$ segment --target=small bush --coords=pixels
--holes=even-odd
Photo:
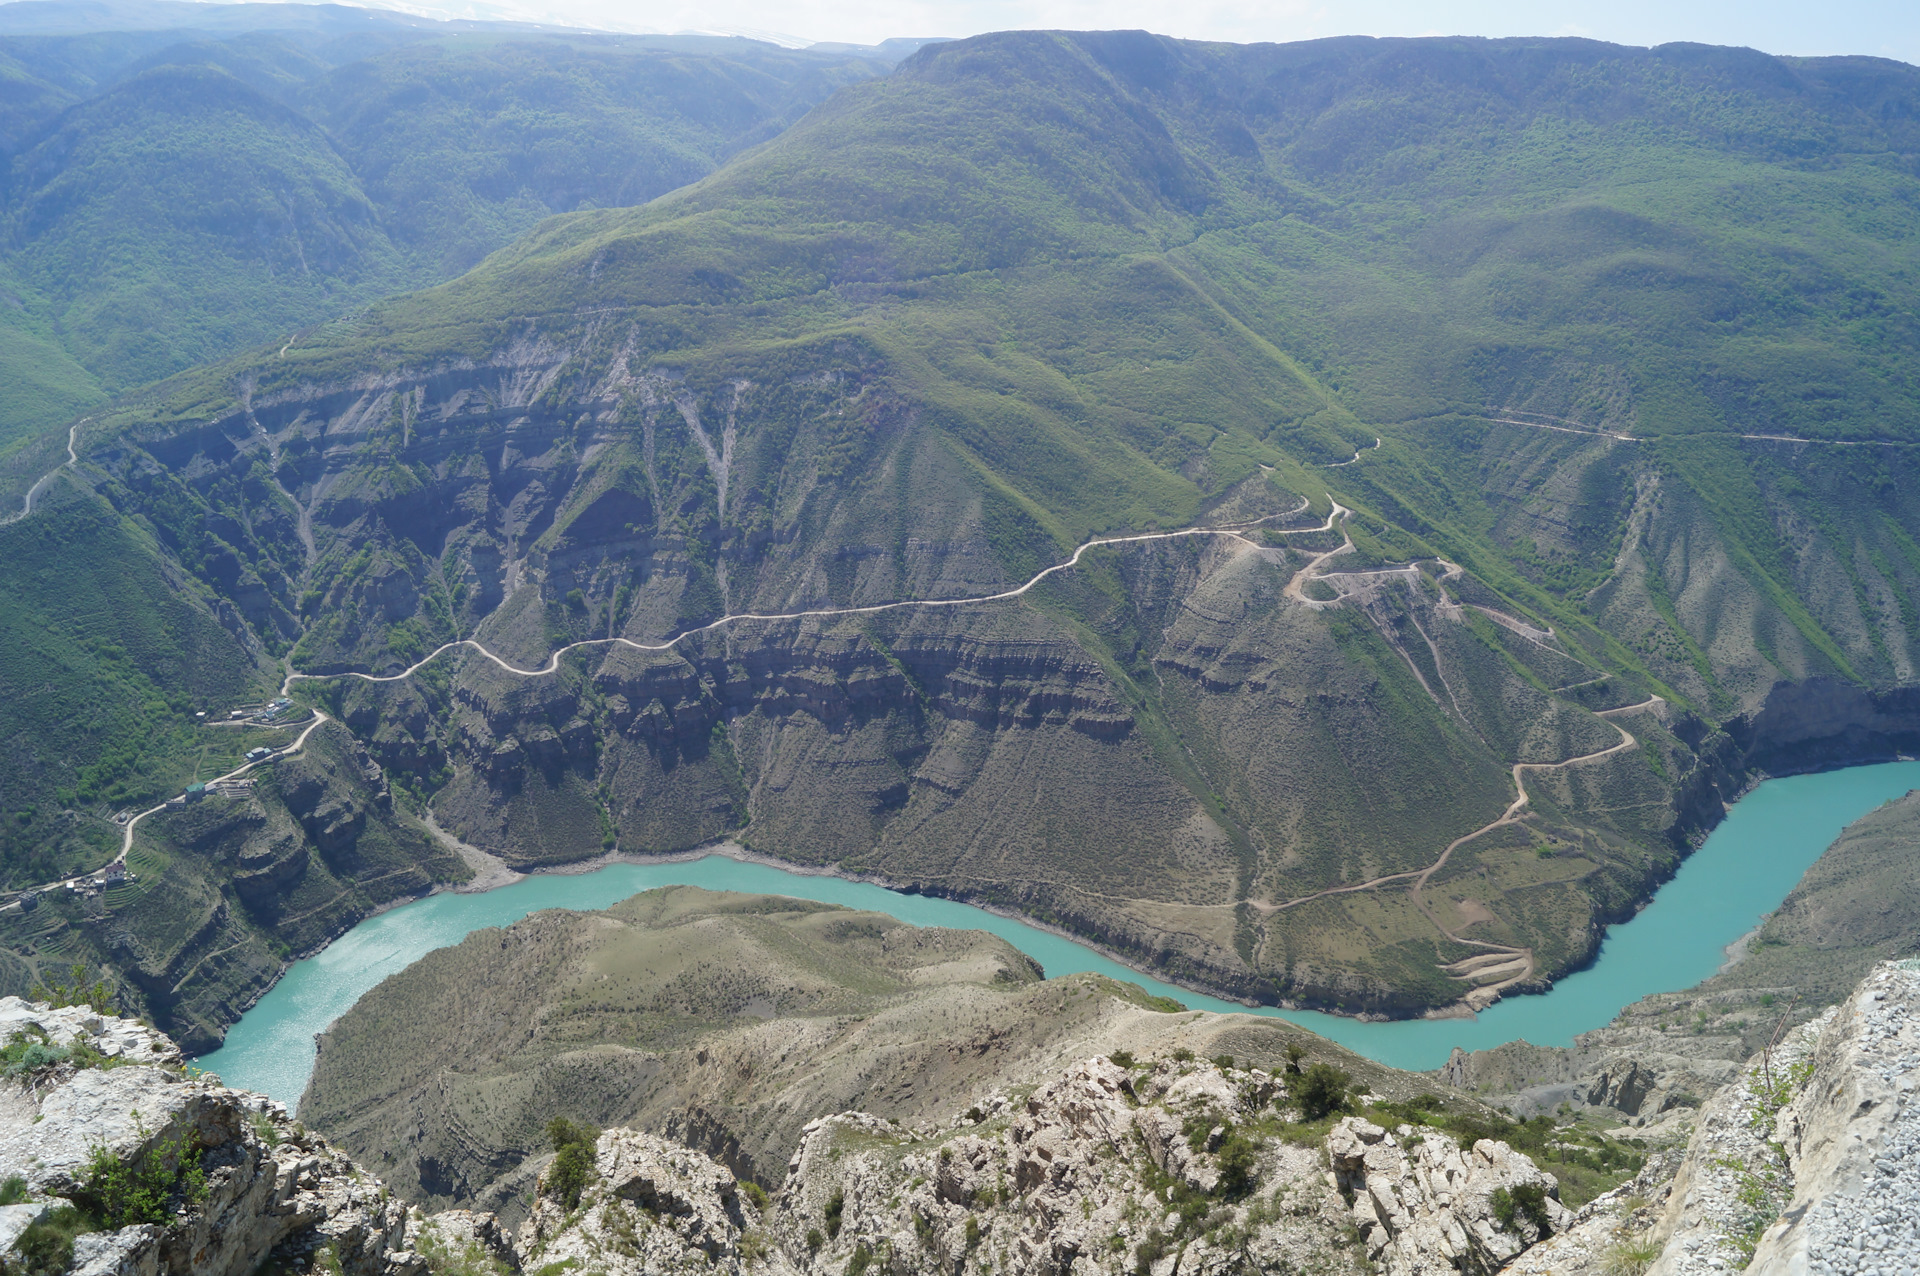
[[[1134,1255],[1135,1261],[1134,1270],[1138,1276],[1148,1276],[1154,1264],[1164,1257],[1171,1247],[1171,1242],[1165,1234],[1157,1229],[1152,1229],[1147,1235],[1135,1248]]]
[[[70,969],[68,981],[63,982],[57,977],[49,976],[33,986],[29,993],[29,998],[46,1002],[55,1008],[74,1006],[84,1006],[101,1015],[116,1016],[118,1011],[111,989],[104,978],[89,979],[89,972],[85,963],[75,963]]]
[[[1135,1057],[1130,1051],[1118,1050],[1110,1053],[1108,1057],[1112,1063],[1124,1069],[1132,1069],[1135,1065]]]
[[[179,1204],[198,1204],[207,1194],[207,1176],[201,1165],[201,1148],[184,1134],[158,1141],[135,1163],[124,1162],[103,1146],[95,1146],[75,1202],[110,1231],[134,1224],[169,1225]]]
[[[1302,1071],[1302,1063],[1306,1055],[1306,1049],[1298,1042],[1291,1041],[1286,1044],[1285,1051],[1286,1062],[1285,1067],[1285,1073],[1292,1075],[1299,1075]]]
[[[1185,1047],[1181,1047],[1173,1050],[1170,1057],[1177,1063],[1191,1063],[1195,1058],[1193,1051]]]
[[[1237,1199],[1247,1194],[1254,1185],[1254,1177],[1258,1162],[1258,1148],[1243,1133],[1235,1131],[1224,1140],[1217,1155],[1220,1176],[1217,1191],[1224,1199]]]
[[[5,1206],[26,1203],[30,1194],[25,1179],[17,1174],[0,1183],[0,1206]]]
[[[265,1112],[254,1112],[249,1117],[249,1121],[257,1136],[270,1148],[276,1148],[282,1143],[284,1138],[277,1124]]]
[[[1314,1063],[1300,1074],[1300,1080],[1292,1087],[1294,1100],[1299,1104],[1304,1120],[1312,1122],[1349,1107],[1352,1079],[1348,1074],[1326,1063]]]
[[[823,1217],[828,1237],[836,1240],[842,1228],[845,1200],[843,1191],[837,1188],[826,1204]]]
[[[1236,1064],[1235,1057],[1229,1054],[1222,1054],[1214,1057],[1211,1061],[1216,1067],[1223,1071],[1230,1071],[1234,1069]]]
[[[768,1209],[770,1203],[768,1194],[762,1186],[751,1180],[741,1180],[739,1184],[741,1195],[751,1202],[755,1209],[763,1213]]]
[[[1502,1229],[1511,1230],[1521,1217],[1533,1223],[1542,1239],[1550,1234],[1549,1215],[1546,1205],[1547,1195],[1545,1186],[1538,1183],[1520,1184],[1513,1189],[1497,1188],[1490,1194],[1489,1204]]]
[[[557,1116],[548,1124],[547,1135],[556,1155],[546,1175],[546,1191],[569,1212],[577,1208],[582,1194],[593,1172],[596,1146],[600,1131],[593,1126],[573,1123]]]
[[[1642,1276],[1660,1256],[1662,1246],[1645,1236],[1634,1240],[1621,1241],[1607,1251],[1603,1259],[1603,1269],[1607,1276]]]
[[[32,1027],[14,1033],[0,1050],[0,1076],[14,1078],[66,1062],[72,1057],[72,1050],[53,1044],[43,1029]]]

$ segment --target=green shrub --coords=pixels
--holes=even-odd
[[[1136,1276],[1148,1276],[1152,1268],[1171,1248],[1173,1242],[1161,1231],[1153,1228],[1134,1250]]]
[[[113,1016],[118,1014],[117,1006],[112,997],[111,990],[104,978],[89,979],[88,966],[77,961],[70,969],[68,981],[63,982],[56,977],[47,977],[33,986],[28,995],[33,999],[46,1002],[54,1007],[84,1006],[101,1015]]]
[[[270,1148],[276,1148],[282,1143],[284,1138],[277,1124],[265,1112],[254,1112],[249,1117],[249,1121],[257,1136]]]
[[[1227,1199],[1238,1199],[1252,1190],[1258,1162],[1258,1147],[1240,1131],[1234,1131],[1223,1142],[1217,1154],[1220,1176],[1217,1189],[1218,1194]]]
[[[207,1176],[201,1165],[202,1149],[183,1132],[171,1139],[159,1140],[133,1164],[122,1160],[104,1146],[94,1147],[81,1187],[73,1199],[108,1231],[135,1224],[169,1225],[179,1203],[199,1204],[207,1194]]]
[[[1306,1049],[1299,1042],[1289,1041],[1285,1047],[1285,1055],[1286,1059],[1285,1070],[1288,1075],[1301,1075],[1303,1061],[1306,1055]]]
[[[1124,1069],[1132,1069],[1135,1065],[1135,1057],[1130,1051],[1122,1050],[1117,1050],[1110,1053],[1108,1057],[1112,1063]]]
[[[842,1227],[845,1200],[843,1191],[837,1188],[826,1204],[824,1215],[824,1221],[828,1237],[833,1240],[838,1237]]]
[[[1658,1243],[1643,1235],[1639,1238],[1618,1242],[1605,1253],[1603,1260],[1603,1269],[1607,1276],[1641,1276],[1659,1258],[1662,1248]]]
[[[53,1210],[43,1219],[27,1227],[15,1242],[12,1259],[4,1260],[7,1276],[55,1276],[66,1271],[71,1264],[75,1236],[98,1229],[93,1221],[72,1205],[64,1205]]]
[[[578,1207],[581,1196],[592,1175],[599,1130],[589,1125],[573,1123],[564,1118],[556,1117],[548,1125],[547,1136],[556,1154],[545,1179],[547,1194],[559,1201],[564,1209],[570,1212]]]
[[[1550,1217],[1546,1206],[1547,1194],[1545,1186],[1538,1183],[1520,1184],[1513,1189],[1497,1188],[1490,1194],[1489,1204],[1502,1229],[1511,1230],[1518,1219],[1524,1218],[1533,1223],[1542,1239],[1550,1234]]]
[[[20,1204],[27,1202],[30,1194],[25,1179],[17,1174],[7,1178],[0,1186],[0,1206]]]
[[[1236,1062],[1235,1057],[1229,1054],[1222,1054],[1214,1057],[1211,1062],[1222,1071],[1230,1071],[1234,1069]]]
[[[751,1180],[741,1180],[739,1184],[741,1195],[751,1202],[755,1209],[763,1213],[768,1209],[770,1203],[768,1194],[762,1186]]]
[[[1294,1100],[1299,1104],[1304,1121],[1316,1121],[1349,1107],[1352,1079],[1348,1074],[1326,1063],[1315,1063],[1306,1068],[1292,1088]]]
[[[53,1044],[45,1032],[37,1027],[30,1027],[14,1033],[0,1050],[0,1075],[10,1078],[17,1077],[69,1061],[73,1053],[70,1049]]]

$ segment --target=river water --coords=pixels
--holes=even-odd
[[[1766,781],[1737,803],[1717,829],[1634,919],[1611,929],[1593,967],[1561,980],[1547,995],[1506,998],[1473,1019],[1364,1022],[1312,1012],[1256,1010],[1292,1020],[1384,1064],[1409,1070],[1438,1068],[1456,1045],[1472,1051],[1521,1038],[1539,1045],[1569,1045],[1576,1034],[1606,1024],[1623,1007],[1651,993],[1684,989],[1712,974],[1724,960],[1723,950],[1777,905],[1847,823],[1920,785],[1920,761],[1878,764]],[[825,876],[808,876],[715,855],[694,861],[655,865],[616,864],[590,873],[536,876],[484,894],[439,894],[396,908],[355,927],[314,958],[295,963],[270,992],[232,1027],[222,1048],[197,1061],[232,1085],[261,1091],[292,1106],[303,1091],[314,1061],[313,1038],[369,989],[434,949],[456,943],[476,929],[506,925],[542,908],[603,908],[642,890],[673,884],[786,895],[881,911],[911,924],[986,929],[1039,961],[1049,976],[1090,971],[1128,980],[1197,1009],[1240,1012],[1249,1008],[1160,983],[1072,941],[972,906]]]

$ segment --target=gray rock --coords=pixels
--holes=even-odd
[[[1348,1116],[1330,1131],[1325,1145],[1338,1187],[1352,1199],[1351,1215],[1366,1244],[1368,1256],[1390,1276],[1439,1276],[1446,1273],[1494,1273],[1521,1251],[1571,1224],[1572,1216],[1557,1200],[1558,1183],[1502,1141],[1480,1140],[1466,1150],[1441,1131],[1407,1127],[1397,1136],[1363,1119]],[[1538,1186],[1544,1194],[1545,1226],[1521,1214],[1509,1225],[1502,1225],[1491,1206],[1494,1191]]]
[[[0,1179],[19,1174],[43,1203],[8,1208],[0,1232],[6,1251],[49,1198],[71,1197],[90,1178],[90,1164],[101,1151],[126,1165],[197,1150],[206,1190],[198,1200],[183,1200],[173,1222],[80,1235],[75,1241],[73,1271],[93,1276],[249,1276],[270,1259],[307,1267],[326,1249],[349,1276],[417,1276],[425,1266],[409,1249],[407,1212],[381,1185],[325,1142],[290,1121],[284,1109],[269,1099],[188,1075],[171,1040],[133,1021],[99,1017],[77,1007],[58,1010],[10,998],[0,999],[0,1034],[37,1026],[59,1044],[83,1039],[102,1055],[129,1063],[113,1067],[56,1066],[27,1079],[0,1082]]]
[[[46,1216],[52,1206],[50,1201],[38,1201],[0,1207],[0,1254],[8,1252],[25,1229]]]
[[[528,1265],[537,1268],[570,1263],[611,1276],[652,1276],[657,1273],[721,1273],[736,1276],[746,1267],[741,1241],[747,1227],[733,1174],[704,1155],[646,1133],[616,1128],[602,1133],[596,1146],[594,1173],[573,1213],[550,1195],[543,1175],[534,1207],[519,1233],[517,1248]]]
[[[1777,1135],[1786,1150],[1795,1187],[1781,1218],[1762,1238],[1749,1271],[1774,1276],[1920,1271],[1920,1014],[1920,961],[1885,964],[1870,974],[1838,1012],[1812,1052],[1813,1073],[1777,1122]]]

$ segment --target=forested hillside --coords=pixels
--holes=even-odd
[[[127,389],[349,313],[382,296],[450,279],[551,213],[640,203],[705,175],[728,156],[773,136],[840,85],[884,71],[885,63],[850,52],[810,54],[734,38],[604,36],[483,23],[443,24],[380,11],[297,5],[122,5],[118,13],[30,0],[0,18],[0,265],[0,372],[13,389],[0,404],[0,449]]]
[[[1605,923],[1630,915],[1753,774],[1910,748],[1920,730],[1914,317],[1920,70],[1888,62],[1554,40],[1340,40],[1281,46],[1196,45],[1133,33],[1010,33],[933,46],[838,92],[772,141],[651,204],[551,217],[459,278],[170,380],[87,423],[44,505],[140,531],[261,672],[283,658],[393,784],[394,803],[517,865],[685,849],[731,832],[760,852],[1007,907],[1087,936],[1167,975],[1257,998],[1399,1015],[1536,988],[1588,959]],[[68,845],[109,812],[71,787],[96,756],[83,746],[18,784],[23,798],[76,810]],[[358,173],[399,136],[330,120]],[[1090,538],[1209,530],[1094,548],[1022,591]]]

